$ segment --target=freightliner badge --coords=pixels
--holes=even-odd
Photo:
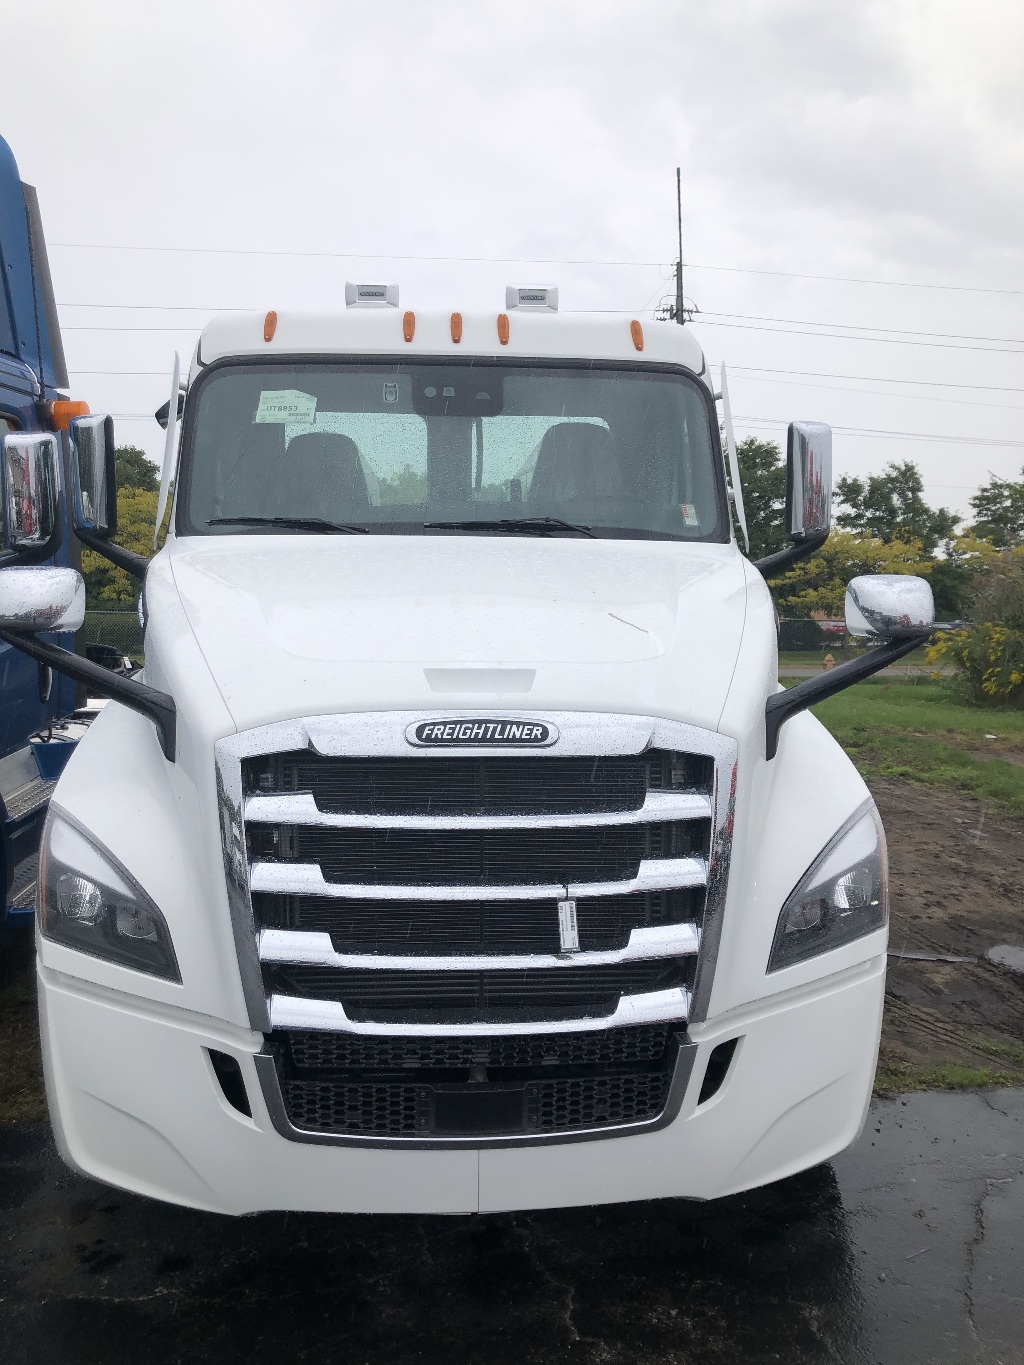
[[[406,732],[407,741],[418,746],[436,746],[459,747],[473,746],[508,747],[543,747],[553,744],[559,736],[556,728],[549,723],[537,720],[473,718],[469,719],[447,719],[423,721],[409,727]]]

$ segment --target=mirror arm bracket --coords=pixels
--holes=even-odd
[[[140,581],[144,581],[150,560],[145,557],[101,538],[91,531],[76,528],[76,535],[82,543]]]
[[[812,555],[826,543],[829,532],[793,543],[781,550],[752,562],[754,567],[767,579],[779,576],[797,562]]]
[[[862,656],[769,697],[765,709],[766,740],[765,745],[766,760],[772,760],[777,753],[779,732],[783,724],[794,715],[858,682],[862,681],[908,654],[927,641],[938,627],[934,626],[901,634],[885,641]]]
[[[0,638],[38,661],[75,680],[86,683],[94,692],[120,703],[151,720],[157,728],[163,753],[168,762],[175,762],[176,746],[176,704],[170,695],[129,678],[120,677],[102,666],[24,631],[0,629]]]

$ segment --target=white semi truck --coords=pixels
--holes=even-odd
[[[86,1175],[163,1200],[235,1214],[271,1209],[462,1213],[684,1196],[708,1199],[777,1180],[833,1156],[858,1134],[871,1091],[882,1011],[887,935],[886,849],[875,806],[853,765],[806,707],[911,649],[933,624],[929,587],[920,579],[857,579],[847,600],[852,627],[881,641],[863,657],[785,692],[778,683],[775,615],[765,579],[827,536],[831,493],[830,431],[795,423],[789,437],[788,549],[757,566],[740,552],[729,502],[740,503],[701,346],[690,326],[558,315],[552,290],[510,290],[503,313],[403,313],[394,287],[353,287],[341,313],[225,316],[205,328],[184,385],[173,385],[163,486],[175,486],[167,543],[147,566],[117,547],[110,419],[80,418],[71,433],[78,534],[144,579],[145,674],[122,680],[41,640],[37,632],[75,624],[82,584],[72,569],[0,568],[0,634],[33,656],[113,696],[59,779],[45,833],[38,920],[38,985],[48,1103],[61,1155]]]

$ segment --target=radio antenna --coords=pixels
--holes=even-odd
[[[683,257],[682,234],[681,189],[681,171],[678,166],[676,171],[677,185],[677,215],[678,237],[678,258],[676,264],[676,288],[675,321],[681,325],[685,325],[684,295],[683,288]]]

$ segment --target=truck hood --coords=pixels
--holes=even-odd
[[[611,710],[672,716],[715,728],[732,678],[744,624],[746,597],[742,560],[734,546],[564,538],[370,536],[347,537],[251,536],[183,540],[168,547],[172,577],[192,630],[238,729],[304,715],[367,710],[474,707],[487,702],[505,709]]]

